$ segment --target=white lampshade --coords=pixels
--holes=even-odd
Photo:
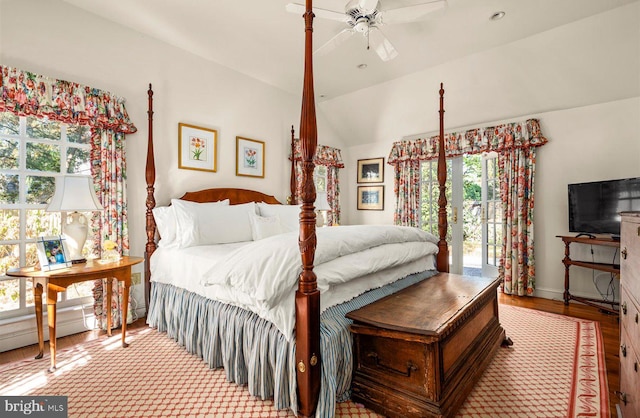
[[[316,197],[315,203],[314,205],[316,210],[321,211],[331,211],[331,208],[328,202],[327,197],[327,193],[325,192],[317,192]]]
[[[74,212],[68,217],[72,222],[63,219],[62,225],[63,229],[63,233],[67,239],[67,246],[69,250],[69,257],[72,262],[83,262],[82,250],[86,241],[87,233],[87,220],[85,216],[77,212],[98,211],[102,211],[103,207],[98,200],[94,190],[92,178],[87,176],[65,176],[56,178],[56,189],[54,195],[46,209],[49,212],[58,211],[65,212],[69,211]]]
[[[56,178],[56,189],[54,195],[46,209],[47,212],[60,211],[78,211],[82,212],[91,211],[101,211],[104,209],[97,197],[94,190],[92,177],[86,176],[64,176]]]

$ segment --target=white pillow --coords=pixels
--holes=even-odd
[[[195,246],[248,241],[252,241],[252,233],[248,214],[256,214],[255,203],[251,202],[246,204],[235,205],[213,204],[206,203],[193,206],[193,202],[185,202],[173,198],[172,205],[176,214],[177,234],[180,248]]]
[[[158,245],[158,247],[168,247],[176,245],[176,223],[175,214],[172,206],[162,206],[160,207],[155,207],[152,211],[160,238]]]
[[[254,214],[250,214],[250,221],[252,232],[252,236],[254,241],[263,239],[271,236],[280,234],[284,232],[278,216],[268,217],[264,217]]]
[[[259,214],[264,217],[271,217],[275,216],[279,218],[284,232],[291,232],[299,230],[299,219],[301,207],[298,205],[267,204],[263,202],[258,203]]]

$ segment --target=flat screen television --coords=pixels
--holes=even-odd
[[[627,211],[640,211],[640,177],[632,178],[571,184],[568,185],[569,216],[569,228],[570,232],[589,234],[611,234],[614,238],[619,237],[621,223],[620,212]]]

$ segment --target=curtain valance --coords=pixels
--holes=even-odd
[[[0,112],[7,111],[23,116],[32,115],[62,122],[83,125],[88,125],[100,129],[108,129],[115,132],[129,134],[138,130],[130,120],[124,105],[124,99],[115,96],[105,91],[67,81],[54,79],[33,73],[6,66],[0,66]]]
[[[342,161],[341,153],[340,149],[323,145],[317,145],[314,161],[315,165],[320,165],[328,167],[344,168],[344,164]],[[294,139],[294,155],[293,157],[294,161],[302,161],[302,156],[300,143],[300,139]],[[289,158],[291,161],[291,156]]]
[[[538,119],[529,119],[525,121],[503,124],[491,127],[473,129],[462,132],[457,132],[445,134],[445,150],[447,159],[465,154],[474,154],[493,151],[498,153],[513,149],[535,147],[541,146],[548,142],[541,132]],[[388,158],[388,164],[395,166],[403,161],[414,160],[424,160],[437,159],[439,135],[431,137],[394,142]]]

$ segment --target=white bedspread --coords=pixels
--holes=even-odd
[[[301,271],[301,258],[298,245],[298,232],[283,234],[252,242],[176,249],[159,248],[154,252],[151,262],[151,280],[171,284],[205,296],[249,310],[274,323],[287,339],[291,339],[295,322],[295,307],[294,298],[298,277]],[[434,268],[434,256],[437,252],[436,239],[433,235],[415,228],[391,226],[344,226],[317,229],[317,244],[314,268],[321,293],[321,310],[354,298],[368,290],[386,285],[410,274]],[[215,246],[215,256],[211,254]]]

